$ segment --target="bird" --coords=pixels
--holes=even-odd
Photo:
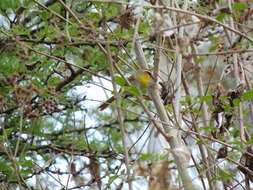
[[[128,79],[128,80],[132,85],[136,85],[139,89],[144,89],[148,87],[153,83],[154,79],[151,72],[150,71],[145,69],[146,70],[138,70],[133,73]],[[115,101],[115,96],[113,96],[111,97],[101,104],[98,108],[102,111],[108,107],[111,103]],[[124,99],[129,97],[133,96],[133,95],[129,93],[125,93],[124,95]],[[122,91],[121,89],[120,91]]]

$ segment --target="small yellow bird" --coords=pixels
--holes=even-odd
[[[152,84],[153,80],[153,77],[150,71],[146,70],[138,70],[134,72],[128,79],[131,84],[135,85],[141,89],[147,88],[148,87]],[[115,96],[113,96],[111,97],[99,106],[99,108],[101,111],[105,109],[115,100]],[[128,93],[127,92],[124,96],[124,98],[126,98],[132,96],[132,94]]]

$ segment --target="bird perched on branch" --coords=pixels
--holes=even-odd
[[[132,85],[136,85],[139,89],[143,89],[149,87],[152,83],[154,81],[151,72],[147,70],[136,70],[128,79],[128,80]],[[115,100],[115,96],[113,96],[111,97],[99,106],[99,108],[101,111],[105,109]],[[125,93],[124,98],[125,98],[133,96],[133,95],[129,93]]]

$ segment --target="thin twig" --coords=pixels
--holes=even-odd
[[[242,53],[253,52],[253,49],[245,49],[243,50],[239,49],[239,50],[223,51],[216,52],[206,53],[193,53],[186,55],[183,56],[185,57],[188,58],[186,57],[201,56],[210,56],[225,55],[237,53]]]
[[[23,107],[22,105],[20,113],[19,128],[19,134],[16,145],[14,155],[15,159],[16,158],[18,151],[21,137],[22,133],[23,123]]]
[[[161,9],[173,11],[180,13],[191,15],[195,16],[205,21],[209,21],[224,27],[225,28],[241,36],[251,42],[253,42],[253,39],[245,34],[231,27],[226,25],[219,21],[210,17],[199,14],[185,10],[184,10],[177,8],[165,6],[146,5],[140,4],[135,4],[133,5],[137,7],[150,8],[157,9]],[[125,2],[113,0],[84,0],[87,2],[96,2],[107,3],[111,3],[128,5],[134,6],[132,5],[132,3]]]
[[[126,133],[125,131],[123,113],[121,107],[121,98],[119,94],[120,93],[115,93],[116,106],[118,115],[117,116],[117,117],[119,121],[120,129],[122,136],[122,141],[124,152],[124,154],[125,158],[124,158],[126,170],[127,170],[127,181],[129,189],[130,190],[134,189],[133,188],[132,183],[131,174],[129,166],[129,157],[127,145],[126,140]],[[107,53],[106,53],[109,63],[109,70],[111,77],[113,88],[114,92],[117,92],[117,86],[115,81],[114,74],[113,61],[109,45],[106,45],[106,49]]]
[[[5,30],[0,29],[0,33],[1,32],[7,36],[12,38],[23,47],[24,47],[36,53],[44,56],[66,64],[68,64],[76,68],[82,69],[83,70],[87,72],[92,74],[93,75],[104,79],[108,81],[109,81],[111,80],[107,80],[109,79],[105,77],[94,72],[90,71],[90,70],[80,66],[76,65],[65,60],[60,58],[53,55],[48,54],[43,52],[41,52],[33,48],[32,48],[19,40],[20,39],[16,38],[13,36],[4,31]]]
[[[74,23],[72,23],[67,19],[66,19],[54,11],[48,8],[48,7],[41,3],[35,0],[31,0],[33,1],[37,4],[43,8],[57,17],[65,21],[67,23],[72,24]]]

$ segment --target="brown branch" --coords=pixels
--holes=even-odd
[[[40,39],[35,39],[21,38],[20,41],[25,42],[29,42],[39,44],[53,45],[64,46],[77,46],[75,47],[83,46],[88,46],[93,47],[97,46],[97,43],[99,43],[103,46],[104,46],[109,43],[111,45],[109,46],[117,47],[121,46],[125,46],[131,41],[129,40],[111,41],[107,41],[97,40],[97,42],[93,43],[95,41],[92,39],[86,39],[84,40],[88,42],[65,42],[67,43],[56,41],[48,41],[43,39],[39,40]]]

